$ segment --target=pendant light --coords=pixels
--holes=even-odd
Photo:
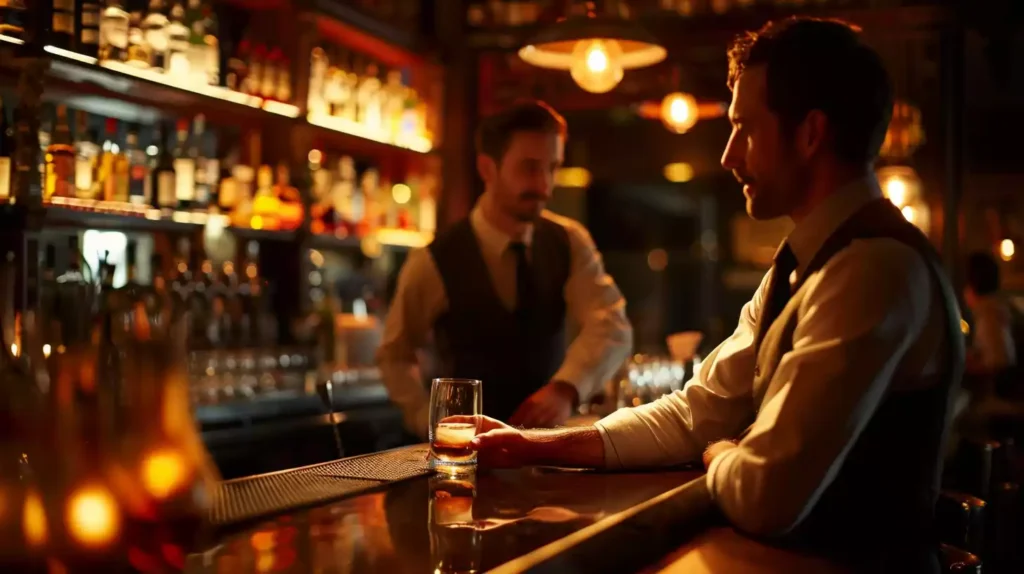
[[[648,31],[629,19],[625,3],[620,0],[606,0],[602,2],[567,0],[567,16],[541,31],[519,50],[519,56],[526,62],[537,67],[559,70],[568,70],[576,83],[583,89],[592,93],[604,93],[610,91],[622,80],[625,70],[651,66],[665,59],[666,51]]]

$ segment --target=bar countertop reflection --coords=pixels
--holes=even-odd
[[[287,513],[220,536],[213,547],[189,556],[186,573],[308,572],[427,574],[446,572],[481,572],[490,570],[686,483],[701,473],[684,471],[643,474],[613,474],[537,468],[511,471],[482,471],[464,476],[426,475],[385,485],[381,488],[328,504]]]

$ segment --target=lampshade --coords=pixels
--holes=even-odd
[[[601,40],[607,43],[617,44],[617,65],[625,70],[655,65],[665,59],[667,52],[650,33],[634,22],[615,16],[597,15],[590,11],[587,15],[569,17],[541,30],[524,46],[519,50],[519,56],[529,64],[547,69],[570,70],[575,60],[574,52],[581,41]]]

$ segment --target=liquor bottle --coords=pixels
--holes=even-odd
[[[38,133],[39,150],[38,159],[38,169],[41,185],[45,188],[46,176],[46,166],[45,155],[51,141],[53,126],[53,118],[48,112],[49,106],[44,105],[41,110],[41,118]]]
[[[192,274],[186,298],[186,308],[189,314],[188,318],[190,326],[190,342],[193,349],[208,349],[211,345],[208,329],[210,318],[210,311],[206,297],[206,292],[209,285],[208,273],[212,270],[210,261],[202,261],[199,245],[193,245],[190,259]]]
[[[45,154],[46,168],[46,176],[44,180],[44,201],[54,196],[63,197],[75,197],[75,152],[67,116],[67,106],[58,104],[55,128]]]
[[[0,97],[0,202],[6,202],[10,198],[12,191],[11,186],[15,154],[15,148],[14,127],[12,123],[8,121],[7,114],[7,108],[3,101],[2,97]]]
[[[185,210],[191,209],[195,201],[195,183],[196,164],[195,157],[190,155],[187,143],[188,139],[189,125],[188,119],[182,119],[178,120],[176,145],[174,153],[175,190],[178,209]]]
[[[216,86],[221,84],[221,56],[219,44],[219,21],[216,13],[210,4],[205,4],[203,8],[204,52],[206,56],[205,68],[207,76],[207,84]]]
[[[396,142],[401,140],[401,125],[405,106],[406,92],[407,88],[403,85],[401,69],[388,70],[386,84],[383,91],[384,107],[383,117],[384,125],[389,141]]]
[[[141,24],[142,33],[144,40],[149,47],[151,68],[157,71],[164,71],[166,67],[166,61],[168,46],[168,33],[167,28],[169,20],[164,12],[165,7],[163,0],[150,0],[147,13]]]
[[[246,68],[247,72],[243,85],[242,90],[245,94],[255,95],[259,95],[262,88],[262,81],[264,66],[264,62],[266,58],[266,50],[264,46],[260,45],[255,45],[249,53],[249,57]]]
[[[96,142],[96,131],[88,129],[88,116],[86,112],[79,110],[76,113],[76,126],[74,147],[76,156],[75,167],[75,192],[77,197],[83,199],[90,199],[95,198],[97,191],[95,178],[100,150],[99,146]]]
[[[325,56],[326,71],[324,73],[324,77],[322,90],[325,109],[330,116],[341,117],[342,113],[343,99],[344,74],[342,69],[339,65],[340,60],[338,52],[334,52],[329,56]]]
[[[239,288],[239,297],[245,310],[241,330],[244,344],[249,346],[258,345],[264,342],[266,333],[264,332],[265,304],[264,290],[259,273],[259,244],[255,241],[250,241],[246,246],[243,265],[245,275]]]
[[[157,163],[151,174],[151,183],[154,205],[163,210],[172,210],[177,207],[177,189],[174,159],[167,144],[167,136],[162,124],[158,124],[156,128],[156,145],[158,149]]]
[[[360,74],[364,69],[362,60],[348,53],[344,53],[339,68],[341,72],[341,104],[340,117],[350,122],[357,122],[359,114],[358,89],[360,85]]]
[[[120,154],[120,146],[116,143],[117,119],[107,118],[105,125],[105,134],[98,165],[97,175],[95,179],[98,183],[102,192],[100,199],[110,201],[115,200],[117,180],[114,174],[117,159]]]
[[[188,46],[189,82],[198,85],[204,85],[208,83],[206,74],[207,56],[206,52],[204,20],[201,0],[188,0],[183,23],[188,30]]]
[[[282,58],[282,54],[278,48],[272,48],[263,63],[261,78],[260,89],[258,95],[267,99],[273,99],[276,97],[277,85],[277,79]]]
[[[316,117],[324,117],[329,114],[329,109],[325,96],[325,86],[329,65],[326,53],[322,47],[315,47],[311,50],[310,59],[310,77],[307,107],[310,115]]]
[[[150,205],[152,201],[152,191],[148,161],[145,151],[141,149],[138,140],[138,134],[136,128],[129,128],[126,137],[126,147],[125,154],[128,166],[128,200],[132,203],[138,205]]]
[[[85,56],[98,57],[98,51],[100,40],[100,23],[101,5],[100,0],[75,0],[77,31],[77,43],[76,50]]]
[[[75,47],[76,34],[75,25],[75,0],[52,0],[52,11],[51,26],[49,40],[50,44],[62,48],[70,50]]]
[[[227,63],[227,72],[225,80],[225,84],[229,89],[237,91],[246,91],[247,87],[247,75],[251,49],[248,40],[243,40],[239,43],[231,57]]]
[[[193,207],[204,209],[209,205],[212,194],[211,186],[216,184],[216,179],[211,181],[209,175],[209,159],[205,151],[205,117],[201,113],[193,119],[193,132],[189,141],[187,155],[194,163],[194,202]],[[216,173],[219,175],[219,168]]]
[[[138,68],[146,69],[150,67],[151,58],[150,47],[142,30],[142,26],[145,4],[145,0],[129,0],[129,29],[127,59],[128,64]]]
[[[179,240],[175,256],[175,260],[170,283],[175,308],[179,310],[185,310],[191,292],[192,284],[192,272],[189,267],[189,259],[191,251],[191,244],[188,238],[183,237]]]
[[[189,67],[189,28],[184,24],[185,10],[180,0],[174,0],[170,10],[168,23],[165,28],[167,39],[167,48],[165,62],[167,73],[179,80],[187,80],[190,72]]]
[[[291,82],[290,61],[282,55],[279,60],[277,71],[276,84],[276,91],[274,97],[278,101],[287,103],[291,101],[292,94],[291,89]]]
[[[99,30],[100,34],[99,57],[100,61],[115,61],[120,62],[125,60],[127,56],[129,29],[129,16],[122,6],[121,0],[107,0],[107,4],[101,15]]]
[[[335,213],[349,234],[355,233],[355,225],[356,221],[353,210],[353,204],[356,191],[356,171],[354,159],[349,156],[344,156],[339,159],[338,166],[338,177],[332,189],[332,199]]]

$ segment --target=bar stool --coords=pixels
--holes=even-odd
[[[985,501],[970,495],[954,491],[940,491],[936,505],[935,518],[940,542],[981,555],[986,545],[985,533],[986,507]]]
[[[942,572],[962,574],[982,574],[982,561],[976,556],[963,550],[944,544],[940,544],[940,555]]]

